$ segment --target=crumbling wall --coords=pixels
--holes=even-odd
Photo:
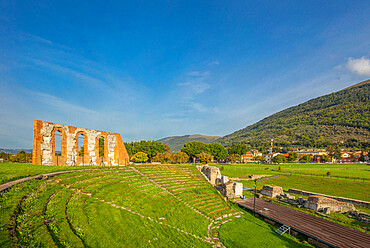
[[[202,167],[201,171],[208,179],[212,185],[216,185],[221,179],[221,174],[218,167],[210,166],[206,165]]]
[[[276,197],[276,196],[284,194],[283,191],[282,187],[271,185],[264,185],[261,191],[260,192],[261,194],[271,197]]]
[[[204,165],[206,166],[201,167],[197,167],[206,177],[213,186],[225,197],[231,198],[240,197],[243,195],[243,185],[244,184],[235,182],[229,181],[229,178],[226,176],[222,176],[219,170],[219,168],[212,166]]]
[[[70,126],[37,120],[34,121],[33,146],[33,155],[32,160],[33,164],[58,165],[124,165],[129,163],[129,157],[123,142],[121,138],[120,134]],[[57,131],[61,132],[61,156],[55,156],[55,132]],[[84,138],[84,157],[78,156],[78,137],[81,133]],[[100,157],[99,154],[99,138],[104,136],[104,156]]]
[[[340,202],[336,200],[333,199],[320,196],[309,196],[307,201],[304,203],[304,207],[312,209],[318,211],[323,211],[325,208],[327,212],[330,208],[330,212],[340,212],[342,213],[356,210],[353,204],[349,203]]]

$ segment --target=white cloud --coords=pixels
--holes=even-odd
[[[208,71],[203,72],[199,71],[192,71],[187,73],[188,76],[201,77],[205,77],[210,75],[210,72]]]
[[[210,88],[210,85],[207,83],[201,81],[195,80],[194,81],[190,81],[183,83],[179,83],[179,86],[182,86],[189,90],[188,91],[189,95],[188,94],[187,99],[188,97],[192,98],[195,94],[196,95],[200,94],[204,92]]]
[[[209,65],[219,65],[219,61],[212,61],[207,64]]]
[[[44,104],[46,103],[52,108],[59,111],[61,113],[76,113],[86,115],[97,115],[98,113],[96,111],[70,103],[58,97],[40,92],[33,91],[29,91],[31,95],[33,95],[35,100]]]
[[[370,59],[366,59],[365,57],[362,57],[358,59],[350,58],[348,59],[347,68],[352,72],[358,74],[356,75],[365,76],[370,76]]]

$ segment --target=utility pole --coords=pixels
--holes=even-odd
[[[257,179],[255,179],[254,182],[254,210],[253,211],[255,216],[256,210],[255,212],[255,207],[256,193],[256,189]]]

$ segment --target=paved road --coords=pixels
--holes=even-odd
[[[256,199],[256,212],[261,215],[271,219],[282,224],[285,224],[300,232],[325,242],[335,247],[368,248],[370,247],[370,235],[363,232],[346,227],[320,218],[295,210],[259,199]],[[237,204],[250,210],[253,210],[253,198],[244,200],[238,199]]]

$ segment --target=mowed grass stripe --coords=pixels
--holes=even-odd
[[[60,245],[70,247],[84,247],[83,243],[79,237],[75,235],[74,231],[71,227],[67,215],[67,205],[70,199],[74,193],[71,189],[64,188],[61,190],[51,198],[47,206],[46,213],[47,218],[46,223],[51,231],[53,236],[57,239],[57,243]]]

